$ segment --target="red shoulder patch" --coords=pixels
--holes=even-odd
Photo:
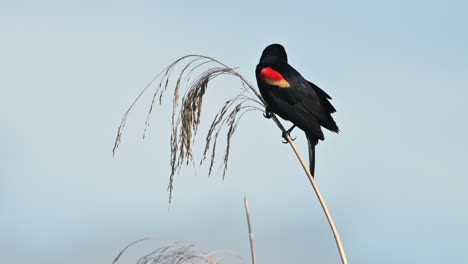
[[[263,79],[276,80],[274,81],[284,80],[284,77],[278,72],[273,69],[274,68],[268,67],[266,67],[262,69],[260,73],[261,78]]]
[[[278,86],[282,88],[286,88],[290,87],[290,85],[282,75],[271,67],[264,67],[260,72],[260,78],[268,84]]]

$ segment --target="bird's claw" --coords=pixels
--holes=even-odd
[[[265,111],[263,115],[265,118],[270,119],[272,116],[272,114],[270,109],[267,105],[265,108]]]
[[[296,126],[297,125],[293,125],[292,127],[287,130],[282,132],[282,137],[286,140],[281,142],[285,144],[289,143],[287,139],[288,135],[290,138],[290,134],[292,131]],[[295,141],[296,137],[290,139],[293,141]]]
[[[272,116],[270,111],[266,110],[265,111],[263,115],[265,118],[270,119]]]
[[[283,144],[287,144],[290,143],[286,140],[286,135],[282,137],[285,138],[284,142],[282,139],[282,141]],[[297,140],[296,139],[296,137],[290,139],[293,141]]]

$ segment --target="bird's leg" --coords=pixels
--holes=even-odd
[[[272,115],[271,116],[271,111],[269,107],[267,106],[265,109],[265,113],[263,115],[265,118],[270,119]]]
[[[285,130],[282,134],[282,136],[285,140],[286,141],[282,141],[282,143],[287,144],[288,142],[286,138],[288,137],[286,136],[290,136],[290,134],[292,131],[296,126],[297,125],[294,125],[286,131]],[[292,138],[292,142],[293,141],[297,138]]]

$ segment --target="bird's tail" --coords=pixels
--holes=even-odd
[[[318,142],[318,139],[306,133],[306,135],[308,142],[309,160],[309,168],[310,172],[314,178],[315,160],[315,146]]]

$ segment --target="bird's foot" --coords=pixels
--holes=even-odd
[[[285,140],[280,141],[284,144],[288,144],[289,142],[285,139]],[[297,140],[296,139],[296,137],[290,139],[293,141]]]
[[[267,107],[266,106],[265,111],[263,115],[265,118],[270,119],[272,117],[270,109]]]
[[[296,126],[297,125],[293,125],[292,127],[287,130],[283,132],[282,133],[282,137],[286,140],[281,142],[285,144],[289,143],[287,139],[288,136],[290,136],[290,134],[292,131]],[[296,137],[292,138],[291,137],[292,141],[294,141],[296,140]]]

